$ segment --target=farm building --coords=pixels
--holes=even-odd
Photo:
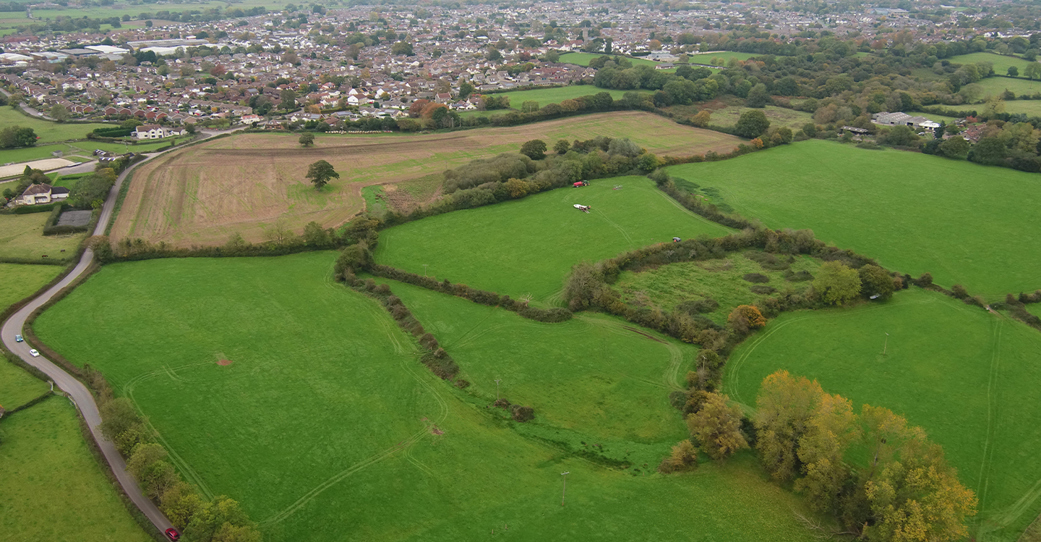
[[[924,117],[918,116],[911,116],[901,112],[882,112],[872,115],[872,123],[885,126],[906,126],[911,127],[916,130],[923,130],[931,132],[940,126],[939,124]]]

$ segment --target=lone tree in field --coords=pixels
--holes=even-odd
[[[841,306],[854,300],[861,293],[861,280],[858,272],[837,261],[831,261],[822,265],[818,274],[813,283],[813,288],[826,304]]]
[[[320,160],[309,165],[306,176],[315,186],[316,190],[320,190],[328,183],[330,179],[340,177],[331,164],[324,160]]]
[[[758,137],[766,132],[770,125],[770,121],[766,117],[764,112],[760,110],[751,110],[743,112],[734,128],[737,135],[751,139]]]
[[[520,152],[533,160],[540,160],[544,158],[547,148],[546,142],[537,139],[525,142],[522,146]]]
[[[304,147],[308,147],[314,144],[315,139],[314,134],[310,133],[303,133],[299,139],[299,143]]]

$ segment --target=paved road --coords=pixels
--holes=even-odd
[[[81,413],[99,447],[120,484],[131,500],[161,533],[173,525],[152,501],[143,495],[135,480],[126,470],[125,462],[112,442],[100,432],[101,417],[93,397],[85,385],[43,356],[33,358],[29,353],[30,347],[25,343],[15,342],[15,335],[21,334],[27,319],[32,312],[44,304],[84,273],[93,264],[93,251],[87,249],[74,269],[65,278],[10,317],[0,329],[0,338],[7,348],[26,362],[44,372],[61,389],[65,391]],[[103,235],[112,216],[119,191],[126,177],[135,168],[130,168],[119,176],[104,204],[94,235]],[[236,131],[242,128],[217,132],[204,132],[205,138]],[[156,155],[150,156],[147,160],[153,159]]]

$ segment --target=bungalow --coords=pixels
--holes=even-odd
[[[53,187],[48,184],[32,184],[21,194],[20,203],[24,205],[28,205],[47,204],[68,198],[69,194],[69,189],[62,187]]]

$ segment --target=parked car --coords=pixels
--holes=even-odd
[[[174,528],[169,528],[164,531],[166,535],[170,540],[175,541],[179,540],[180,536],[179,532]]]
[[[22,342],[24,341],[23,336],[19,334],[15,336],[15,341],[18,342]]]
[[[33,349],[30,349],[29,354],[33,357],[38,357],[41,355],[40,354],[37,350]]]

